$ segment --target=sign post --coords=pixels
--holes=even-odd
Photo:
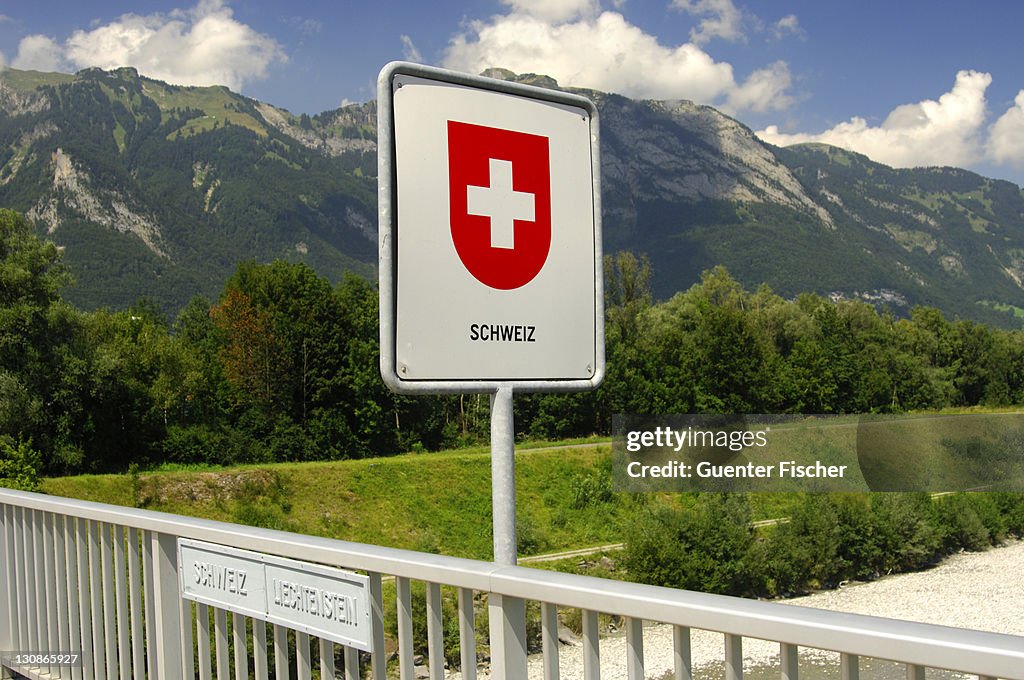
[[[385,66],[378,77],[378,176],[381,375],[390,389],[401,394],[490,393],[494,562],[504,565],[516,564],[513,392],[578,391],[596,388],[604,376],[603,298],[597,109],[588,99],[574,94],[395,61]],[[507,679],[526,677],[525,609],[522,600],[490,596],[492,671]]]

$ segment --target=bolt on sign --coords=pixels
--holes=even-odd
[[[566,390],[595,388],[603,376],[604,364],[597,110],[588,99],[568,93],[398,62],[385,66],[378,82],[381,323],[381,371],[389,386],[399,392],[491,391],[496,383],[511,384],[518,390]]]

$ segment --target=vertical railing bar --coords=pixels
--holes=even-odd
[[[117,644],[115,600],[113,565],[113,556],[111,538],[111,524],[100,524],[98,528],[100,535],[102,591],[103,597],[103,611],[107,678],[113,679],[119,675],[117,668]]]
[[[67,581],[68,570],[67,566],[65,526],[65,515],[54,513],[52,517],[53,523],[55,582],[57,605],[57,651],[68,651],[72,650],[70,643],[70,620]],[[66,667],[59,669],[59,677],[70,677],[74,672]]]
[[[130,616],[128,605],[126,550],[125,546],[126,534],[125,527],[115,524],[112,528],[114,539],[113,545],[114,551],[115,594],[118,652],[120,676],[120,680],[131,680],[132,673],[131,642],[129,632]]]
[[[88,680],[95,678],[94,654],[92,645],[93,635],[89,604],[90,600],[89,579],[88,528],[88,521],[82,518],[76,518],[76,543],[79,615],[83,676]]]
[[[99,529],[100,522],[91,520],[88,524],[89,571],[89,587],[91,606],[92,638],[94,671],[97,678],[110,678],[105,674],[107,669],[105,653],[103,607],[103,585],[102,580]]]
[[[228,652],[227,611],[218,607],[214,607],[214,631],[216,666],[216,674],[217,680],[229,680],[230,676],[230,662]]]
[[[590,610],[582,610],[583,651],[584,669],[583,674],[584,680],[600,680],[601,676],[600,669],[600,655],[598,617],[598,613]]]
[[[142,557],[144,598],[144,617],[146,664],[149,678],[157,678],[157,659],[156,640],[157,624],[155,610],[154,557],[152,532],[145,529],[142,533],[142,545],[143,553]]]
[[[625,621],[627,648],[627,675],[629,680],[645,680],[644,665],[643,634],[642,628],[643,619],[627,617]]]
[[[856,655],[843,653],[840,658],[840,680],[859,680],[859,657]]]
[[[19,646],[17,638],[17,596],[18,592],[16,578],[17,571],[14,544],[16,532],[14,515],[15,511],[14,506],[2,505],[2,512],[4,528],[3,540],[4,554],[0,557],[3,561],[3,570],[0,575],[4,580],[5,585],[3,589],[5,594],[2,611],[6,613],[5,627],[6,631],[3,635],[2,643],[6,649],[12,650]]]
[[[290,668],[288,654],[287,629],[282,626],[274,624],[273,629],[273,633],[276,680],[289,680],[290,676]]]
[[[692,680],[693,676],[692,669],[691,636],[689,627],[681,626],[673,626],[674,680]]]
[[[232,635],[233,641],[234,663],[235,668],[234,673],[236,680],[247,680],[248,676],[248,657],[245,616],[233,611],[232,616]]]
[[[252,619],[253,637],[254,659],[254,672],[256,680],[268,680],[269,676],[267,641],[266,624],[263,620]]]
[[[140,578],[140,531],[131,527],[128,531],[128,575],[130,615],[132,666],[132,678],[143,678],[145,667],[144,632],[142,592],[143,585]]]
[[[321,678],[328,679],[333,679],[335,675],[334,650],[334,646],[332,642],[323,638],[319,638],[319,665]]]
[[[541,625],[543,672],[543,680],[559,680],[559,654],[558,631],[558,620],[557,605],[547,602],[541,602]]]
[[[29,632],[28,627],[23,625],[28,620],[29,614],[26,608],[26,586],[25,535],[25,513],[29,511],[24,508],[14,508],[14,529],[12,558],[14,563],[14,588],[12,595],[14,614],[11,626],[14,631],[14,645],[19,649],[29,649]]]
[[[742,680],[743,672],[742,645],[742,637],[738,635],[725,634],[725,680]]]
[[[8,506],[0,503],[0,547],[4,548],[0,552],[0,591],[0,615],[4,619],[0,628],[0,648],[12,651],[15,647],[11,638],[14,634],[12,607],[8,595],[14,591],[9,582],[9,576],[11,569],[9,562],[10,552],[7,541],[9,533]],[[0,676],[4,669],[0,668]]]
[[[427,582],[426,588],[427,627],[428,645],[428,669],[430,680],[444,680],[444,661],[441,592],[441,587],[439,583]]]
[[[76,518],[72,516],[65,516],[63,529],[64,539],[66,592],[68,600],[68,649],[72,651],[82,651],[80,610],[76,603],[81,601],[78,586],[78,566],[75,535]],[[83,680],[83,664],[77,664],[72,667],[71,677],[75,680]]]
[[[46,617],[42,623],[46,631],[47,650],[58,651],[65,648],[60,647],[59,632],[60,628],[58,610],[57,591],[56,587],[57,579],[55,568],[56,550],[55,527],[55,519],[53,513],[45,512],[42,515],[43,542],[44,582]],[[57,665],[51,665],[49,670],[52,676],[59,677],[63,669]]]
[[[25,586],[23,592],[25,596],[25,612],[28,616],[21,619],[23,626],[27,628],[27,632],[23,637],[23,649],[32,650],[40,650],[39,639],[40,622],[37,607],[36,585],[35,546],[35,512],[28,509],[23,509],[24,530],[23,535],[23,565],[25,576]]]
[[[413,659],[413,636],[411,598],[411,587],[410,580],[405,577],[396,577],[396,595],[399,665],[399,672],[400,680],[414,680]]]
[[[185,677],[194,678],[195,670],[195,644],[193,638],[194,625],[193,618],[194,602],[178,596],[181,627],[180,632],[180,641],[182,656],[182,670]]]
[[[31,649],[35,650],[46,649],[48,637],[47,630],[47,599],[45,593],[46,583],[45,577],[44,518],[42,511],[36,510],[31,513],[32,523],[32,540],[33,586],[31,590],[33,603],[33,609],[36,619],[35,643]]]
[[[345,680],[360,680],[361,677],[359,665],[359,655],[358,650],[352,647],[346,646],[344,648]]]
[[[371,634],[373,642],[373,651],[371,657],[371,680],[386,680],[386,664],[384,618],[382,584],[382,577],[380,573],[368,572],[371,606]]]
[[[781,680],[798,680],[799,666],[798,646],[792,644],[780,643],[780,654]]]
[[[184,632],[181,595],[179,581],[177,549],[177,540],[176,535],[155,531],[152,538],[156,628],[157,647],[155,648],[159,680],[182,677],[186,664],[192,664],[191,639],[189,634],[189,650],[184,647]],[[190,665],[189,674],[193,673]]]
[[[925,680],[926,676],[925,671],[925,667],[923,666],[908,663],[906,666],[906,674],[907,680]]]
[[[476,645],[474,611],[474,597],[473,590],[468,588],[458,588],[458,601],[459,621],[461,674],[462,680],[476,680]]]
[[[209,606],[198,602],[196,610],[196,630],[198,667],[200,680],[212,680],[212,665],[210,641],[210,615]]]
[[[308,633],[300,631],[295,631],[297,680],[311,680],[311,670],[312,668],[310,646],[310,637]]]

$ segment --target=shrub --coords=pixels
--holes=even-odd
[[[876,570],[881,574],[918,569],[932,563],[941,555],[942,537],[935,524],[932,500],[927,493],[876,493],[871,496],[871,507],[877,542],[879,560]]]
[[[30,443],[22,440],[15,440],[11,437],[6,435],[0,435],[0,486],[29,491],[38,491],[40,487],[40,481],[41,457],[40,453],[32,448]]]
[[[700,494],[693,509],[678,509],[660,505],[644,508],[628,529],[623,563],[633,580],[672,587],[716,593],[734,593],[747,591],[750,584],[745,560],[752,544],[752,531],[749,527],[750,511],[747,498],[740,494]]]

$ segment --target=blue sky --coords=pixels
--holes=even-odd
[[[71,71],[88,66],[134,65],[146,75],[184,84],[221,84],[292,111],[313,113],[373,98],[376,73],[387,60],[407,59],[474,72],[492,65],[549,74],[564,84],[613,91],[635,97],[692,100],[710,104],[736,117],[774,144],[820,140],[854,149],[893,166],[954,165],[1024,184],[1024,45],[1019,36],[1024,20],[1024,2],[825,2],[809,0],[463,0],[452,2],[273,2],[269,0],[98,0],[88,3],[12,0],[0,5],[0,61],[11,67]]]

